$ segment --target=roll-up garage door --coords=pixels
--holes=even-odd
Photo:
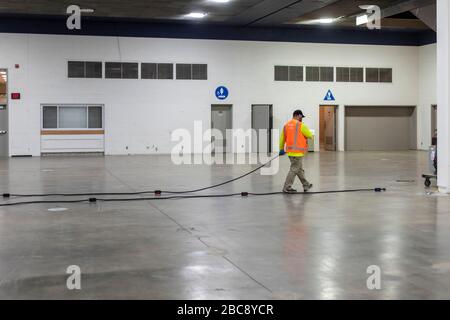
[[[346,106],[345,111],[345,149],[348,151],[385,151],[408,150],[417,149],[417,123],[415,107],[381,106]]]

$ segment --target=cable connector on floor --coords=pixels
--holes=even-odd
[[[3,198],[10,198],[11,195],[8,193],[4,193],[3,196]]]
[[[241,192],[241,196],[244,197],[248,197],[249,195],[249,193],[247,192]]]
[[[92,203],[96,203],[97,202],[97,198],[89,198],[89,202]]]
[[[377,192],[382,192],[386,191],[386,188],[375,188],[374,191]]]
[[[162,191],[160,190],[155,190],[154,193],[155,195],[160,196],[162,193]]]

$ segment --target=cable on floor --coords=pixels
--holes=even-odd
[[[4,193],[2,198],[19,197],[38,197],[61,196],[65,197],[74,196],[106,196],[108,195],[113,196],[136,195],[151,194],[160,195],[164,193],[169,194],[181,194],[194,193],[211,189],[228,184],[241,179],[261,169],[275,160],[280,157],[277,155],[265,163],[250,171],[244,174],[232,179],[211,186],[199,188],[198,189],[183,191],[174,191],[154,190],[148,191],[126,192],[110,192],[88,193],[56,193],[34,194],[26,194]]]
[[[358,189],[336,190],[327,191],[307,192],[288,193],[280,192],[257,193],[247,192],[224,194],[200,195],[177,196],[159,197],[122,198],[117,198],[113,199],[103,198],[93,198],[77,200],[48,200],[34,201],[20,202],[4,203],[0,204],[0,207],[5,207],[22,205],[41,204],[55,204],[78,203],[86,203],[109,202],[119,202],[142,201],[155,201],[168,200],[191,199],[214,198],[222,198],[239,196],[243,197],[258,196],[280,195],[281,194],[290,196],[299,195],[308,195],[323,194],[342,193],[365,192],[371,191],[376,192],[382,192],[387,190],[384,188],[366,188],[364,189]]]

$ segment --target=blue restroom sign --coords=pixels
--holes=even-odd
[[[228,97],[229,93],[228,89],[226,87],[222,86],[221,86],[217,88],[215,92],[216,97],[220,100],[224,100]]]
[[[324,101],[335,101],[335,98],[332,92],[330,91],[332,90],[328,90],[328,91],[324,99]]]

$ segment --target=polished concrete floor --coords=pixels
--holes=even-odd
[[[305,162],[308,178],[314,183],[316,191],[351,188],[386,187],[387,193],[368,192],[313,195],[276,195],[268,197],[192,199],[187,200],[61,204],[42,204],[8,207],[0,207],[0,299],[450,299],[450,197],[438,194],[434,188],[425,191],[421,174],[427,171],[427,152],[363,152],[310,154]],[[254,168],[250,165],[173,165],[168,156],[58,156],[57,157],[0,159],[0,193],[131,191],[154,188],[181,190],[218,183]],[[288,159],[284,157],[280,163],[280,172],[274,176],[253,175],[206,193],[280,190],[288,169]],[[67,290],[67,268],[74,264],[81,268],[81,290]],[[372,265],[381,267],[381,290],[367,289],[367,268]],[[32,200],[27,197],[8,201]],[[66,211],[53,211],[64,207]]]

